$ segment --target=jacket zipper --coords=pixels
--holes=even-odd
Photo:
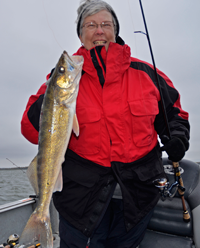
[[[90,244],[90,238],[89,236],[87,243],[86,248],[89,248]]]

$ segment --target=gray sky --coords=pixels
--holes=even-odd
[[[63,50],[66,50],[69,54],[73,54],[80,46],[80,42],[77,36],[75,23],[76,17],[76,12],[80,0],[0,0],[0,34],[1,38],[0,49],[0,58],[1,100],[0,109],[1,116],[0,129],[0,168],[14,166],[5,158],[8,158],[18,166],[28,166],[30,162],[37,153],[37,146],[30,143],[21,135],[20,128],[20,123],[22,115],[28,100],[29,96],[36,93],[41,84],[45,82],[45,77],[56,64]],[[143,5],[150,37],[154,54],[156,65],[162,71],[171,79],[181,95],[181,100],[183,109],[189,112],[191,128],[191,141],[190,149],[186,154],[185,158],[196,162],[200,160],[200,131],[198,127],[200,122],[199,108],[200,104],[200,85],[199,81],[200,75],[199,63],[200,53],[200,45],[199,29],[200,19],[199,15],[200,7],[200,0],[142,0]],[[144,27],[138,0],[107,0],[112,6],[116,12],[120,23],[120,35],[131,48],[133,56],[151,63],[151,59],[147,41],[145,35],[139,34],[134,34],[134,31],[144,31]]]

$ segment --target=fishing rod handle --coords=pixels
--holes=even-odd
[[[171,162],[173,163],[173,167],[175,170],[175,176],[178,177],[178,181],[180,186],[184,189],[184,185],[183,182],[179,168],[179,162]],[[184,190],[181,190],[181,188],[178,188],[178,191],[180,195],[184,195]]]
[[[185,222],[189,222],[190,220],[190,215],[186,207],[184,195],[184,191],[183,191],[180,189],[178,189],[178,191],[181,197],[183,208],[183,218]],[[184,188],[184,186],[183,182],[179,168],[179,162],[172,162],[173,166],[175,170],[176,175],[178,178],[178,179],[180,186]]]
[[[173,163],[173,167],[175,170],[175,176],[178,177],[178,181],[180,186],[184,189],[184,186],[180,171],[179,166],[179,162],[171,162]],[[184,195],[184,190],[181,190],[181,188],[179,188],[178,191],[180,195]]]

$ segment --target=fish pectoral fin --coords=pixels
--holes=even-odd
[[[31,162],[28,168],[26,173],[28,178],[29,178],[29,180],[34,190],[36,195],[40,194],[39,193],[38,184],[37,169],[37,156],[35,156],[33,160]]]
[[[61,166],[56,182],[54,188],[53,193],[57,191],[62,191],[63,185],[63,179],[62,172],[62,168]]]
[[[73,120],[73,128],[72,126],[73,131],[78,138],[79,135],[79,127],[78,120],[76,115],[75,113]]]

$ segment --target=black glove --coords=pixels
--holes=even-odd
[[[186,151],[187,151],[189,147],[189,143],[186,137],[182,136],[172,136],[172,137],[170,140],[167,136],[163,136],[161,139],[161,140],[164,145],[161,149],[162,151],[166,151],[169,157],[169,161],[170,160],[174,162],[177,162],[181,160],[184,156]]]

